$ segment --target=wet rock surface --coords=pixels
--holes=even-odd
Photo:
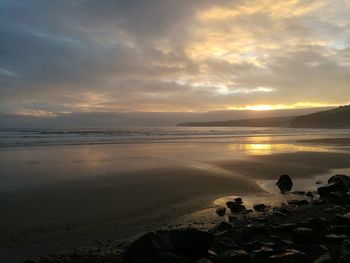
[[[281,175],[279,179],[276,183],[277,186],[280,190],[282,194],[284,194],[290,191],[291,191],[292,187],[293,187],[293,183],[291,177],[288,175]]]
[[[334,204],[334,200],[329,197],[341,188],[337,187],[325,195],[320,196],[313,194],[308,196],[300,195],[300,199],[292,200],[278,207],[269,208],[264,204],[258,204],[254,206],[255,212],[249,212],[244,205],[244,198],[227,202],[228,209],[213,210],[223,221],[214,228],[204,231],[193,228],[164,230],[147,233],[134,241],[119,247],[115,245],[94,250],[88,250],[84,253],[77,251],[63,255],[59,255],[43,257],[34,262],[42,263],[65,262],[76,262],[155,263],[197,263],[264,262],[268,263],[277,262],[313,262],[317,263],[334,262],[350,262],[350,201],[347,194],[350,189],[349,177],[338,175],[330,178],[327,185],[320,185],[318,189],[340,183],[345,197],[341,203]],[[290,185],[282,187],[284,193],[291,187]]]

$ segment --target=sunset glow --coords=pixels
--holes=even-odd
[[[0,113],[40,116],[54,116],[62,113],[91,112],[206,112],[231,109],[260,111],[341,105],[349,103],[350,63],[349,17],[350,7],[349,1],[335,0],[303,1],[299,0],[227,1],[143,1],[136,4],[125,1],[83,1],[59,1],[55,9],[34,1],[31,5],[20,1],[5,1],[1,6],[0,29],[3,35],[2,50],[0,70],[1,92]]]

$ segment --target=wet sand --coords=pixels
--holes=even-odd
[[[95,239],[117,239],[126,238],[141,231],[145,231],[167,224],[177,217],[212,205],[211,201],[224,195],[240,195],[244,196],[268,194],[259,185],[257,180],[266,179],[275,180],[282,173],[287,172],[297,178],[311,178],[318,174],[326,172],[329,168],[350,167],[349,154],[300,152],[288,154],[261,156],[252,157],[248,160],[222,162],[213,164],[213,172],[199,169],[175,168],[145,170],[116,176],[109,175],[51,185],[44,187],[33,187],[24,191],[5,193],[0,194],[2,202],[1,208],[3,212],[0,220],[1,230],[1,258],[23,259],[22,255],[29,257],[79,246],[86,244]],[[215,169],[222,169],[226,171],[220,173]]]

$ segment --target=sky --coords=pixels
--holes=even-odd
[[[253,110],[286,109],[333,106],[350,103],[350,0],[190,0],[62,0],[58,1],[36,0],[0,0],[0,114],[36,117],[55,117],[69,114],[90,113],[161,112],[204,112],[248,109]]]

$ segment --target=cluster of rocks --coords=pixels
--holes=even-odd
[[[237,198],[226,203],[226,207],[220,207],[215,212],[220,216],[224,216],[225,220],[214,228],[207,231],[203,231],[193,228],[164,230],[147,233],[126,246],[122,253],[118,250],[117,254],[113,256],[113,260],[101,257],[93,260],[85,257],[80,261],[78,256],[73,260],[61,261],[52,259],[39,261],[39,263],[70,262],[99,262],[132,263],[233,263],[277,262],[286,263],[294,262],[307,263],[350,262],[350,177],[343,175],[335,175],[329,179],[327,185],[321,185],[316,192],[307,192],[297,191],[292,193],[300,198],[290,200],[279,207],[269,207],[264,204],[257,204],[251,209],[247,209],[244,205],[244,200]],[[286,175],[282,175],[276,184],[284,195],[291,191],[293,184],[292,179]]]
[[[343,175],[335,175],[329,179],[328,184],[318,188],[317,192],[310,192],[296,191],[292,193],[301,197],[297,199],[291,199],[280,207],[271,208],[263,204],[257,204],[253,206],[254,212],[244,206],[244,200],[237,198],[226,203],[226,207],[219,207],[215,212],[220,216],[228,215],[228,221],[224,221],[215,228],[205,232],[194,229],[189,229],[162,231],[149,233],[132,243],[124,252],[124,260],[128,263],[146,263],[150,262],[175,263],[195,262],[200,263],[224,263],[245,262],[249,263],[262,262],[313,262],[317,263],[334,262],[350,262],[350,177]],[[276,184],[279,188],[282,194],[287,194],[292,190],[293,184],[292,179],[287,175],[282,175]]]

